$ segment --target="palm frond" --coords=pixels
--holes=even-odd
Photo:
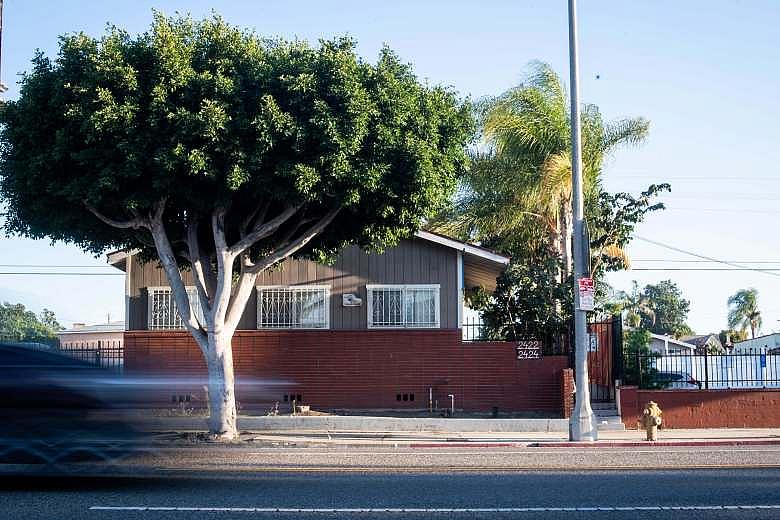
[[[616,147],[622,145],[636,146],[644,142],[649,132],[649,121],[643,118],[631,118],[617,121],[604,125],[603,134],[601,141],[601,147],[607,154]]]
[[[610,258],[617,259],[622,261],[625,268],[630,270],[631,263],[630,258],[626,250],[616,244],[611,244],[604,247],[601,252],[603,254]]]

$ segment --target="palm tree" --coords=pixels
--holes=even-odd
[[[546,63],[532,62],[526,81],[495,98],[483,102],[478,108],[482,137],[482,149],[472,154],[472,164],[451,212],[432,224],[438,229],[472,239],[482,240],[499,236],[522,236],[533,242],[542,243],[563,260],[562,280],[570,274],[572,261],[571,244],[573,224],[571,178],[569,103],[567,93],[559,77]],[[644,118],[626,119],[613,123],[604,122],[596,106],[587,104],[582,108],[583,172],[586,199],[594,200],[599,194],[601,169],[606,156],[620,145],[637,144],[644,140],[649,124]]]
[[[730,329],[744,331],[749,328],[751,332],[751,338],[755,338],[756,332],[761,328],[762,322],[761,314],[758,308],[757,301],[758,291],[754,288],[740,290],[728,299],[729,312],[728,315],[728,324]]]
[[[632,281],[632,293],[621,292],[617,298],[623,310],[626,310],[626,322],[631,328],[638,328],[644,315],[653,323],[655,322],[655,313],[653,309],[651,300],[642,294],[636,281]]]

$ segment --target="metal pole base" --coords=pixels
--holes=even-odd
[[[574,441],[593,442],[598,440],[598,430],[596,417],[591,408],[589,403],[585,402],[584,406],[576,406],[570,419],[569,428],[569,440]]]

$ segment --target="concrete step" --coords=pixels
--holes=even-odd
[[[600,417],[618,416],[619,415],[616,408],[612,408],[608,409],[604,408],[606,409],[595,409],[593,410],[594,414]]]
[[[607,417],[597,417],[598,429],[600,431],[625,431],[625,426],[619,416],[609,416]]]
[[[612,402],[591,402],[591,407],[595,412],[595,410],[604,409],[614,409],[616,408],[616,404],[613,400]]]

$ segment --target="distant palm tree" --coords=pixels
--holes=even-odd
[[[621,293],[618,298],[619,302],[626,313],[626,322],[630,327],[635,328],[639,327],[643,316],[646,316],[651,323],[655,323],[655,313],[652,307],[652,303],[640,290],[637,282],[633,280],[631,293]]]
[[[546,63],[532,62],[526,81],[495,98],[486,101],[479,107],[483,147],[472,155],[472,166],[465,178],[454,208],[432,225],[438,229],[467,238],[479,240],[503,236],[525,237],[548,248],[562,259],[564,280],[570,273],[572,262],[571,240],[573,229],[571,178],[570,127],[568,95],[558,75]],[[595,200],[599,193],[601,168],[605,157],[618,146],[643,142],[650,124],[643,118],[625,119],[612,123],[604,122],[597,106],[585,104],[582,108],[583,176],[586,199]],[[605,248],[604,254],[624,254],[620,251]]]
[[[762,322],[761,314],[758,308],[757,301],[758,291],[754,288],[740,290],[728,299],[729,312],[728,315],[728,324],[730,329],[744,331],[749,328],[751,332],[751,338],[755,338],[757,331],[761,328]]]

